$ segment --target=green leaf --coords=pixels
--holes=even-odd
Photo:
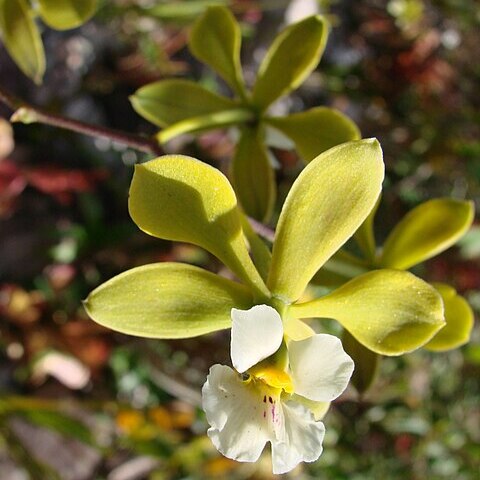
[[[442,300],[437,291],[430,285],[408,272],[393,270],[376,270],[357,277],[326,296],[306,303],[291,305],[291,315],[298,318],[315,317],[336,319],[359,342],[373,352],[389,356],[402,354],[419,348],[432,338],[445,324]]]
[[[90,294],[84,304],[86,311],[94,321],[113,330],[132,335],[154,338],[188,338],[231,327],[230,312],[232,308],[249,309],[252,304],[251,292],[244,286],[194,266],[177,263],[158,263],[135,268],[118,275],[100,286]]]
[[[359,394],[365,393],[372,385],[377,375],[380,363],[380,356],[365,347],[360,343],[345,329],[342,336],[342,343],[346,353],[350,355],[354,361],[355,367],[351,380],[352,383]]]
[[[157,3],[150,7],[145,8],[143,11],[149,15],[160,19],[165,22],[166,21],[181,23],[188,23],[190,22],[201,14],[209,7],[215,5],[224,5],[229,3],[229,0],[190,0],[186,2],[182,1],[163,3]]]
[[[223,174],[216,169],[191,157],[176,155],[168,155],[136,166],[130,190],[129,207],[130,214],[135,223],[144,231],[153,236],[164,239],[192,243],[205,248],[217,257],[261,296],[268,297],[268,292],[248,253],[241,224],[241,215],[237,207],[237,202],[233,189]]]
[[[320,16],[311,16],[295,24],[289,26],[278,35],[269,49],[259,68],[257,79],[254,86],[252,100],[254,104],[264,110],[275,100],[298,87],[314,69],[319,62],[327,41],[328,28],[326,20]]]
[[[469,341],[474,322],[474,315],[472,310],[468,303],[462,296],[458,295],[454,288],[448,285],[439,283],[432,284],[441,295],[444,303],[446,325],[434,336],[432,340],[425,345],[425,348],[432,351],[444,351],[460,347]]]
[[[304,112],[292,114],[284,117],[269,117],[265,119],[267,123],[276,128],[292,139],[302,159],[307,163],[323,152],[335,146],[348,141],[357,140],[361,138],[359,130],[354,122],[337,110],[325,107],[317,107]]]
[[[137,113],[157,126],[164,128],[176,123],[190,118],[202,116],[238,107],[236,103],[225,97],[216,94],[191,81],[174,79],[155,82],[144,86],[137,90],[130,98],[133,107]]]
[[[474,215],[473,202],[460,201],[451,199],[434,199],[421,204],[409,212],[396,226],[387,238],[379,264],[385,267],[403,269],[407,269],[442,252],[451,246],[466,233],[472,223]]]
[[[37,84],[41,84],[45,69],[45,55],[40,34],[33,19],[33,12],[26,0],[0,0],[0,28],[3,42],[10,55],[21,70]]]
[[[221,128],[233,125],[238,125],[253,119],[253,112],[245,108],[235,108],[237,109],[226,110],[212,113],[202,116],[189,118],[174,124],[159,132],[156,136],[161,143],[165,143],[177,136],[182,134],[198,132],[217,128]]]
[[[268,283],[270,290],[277,296],[287,303],[295,301],[300,297],[309,281],[319,269],[353,234],[371,211],[380,193],[384,172],[381,147],[375,139],[369,139],[342,144],[323,153],[306,166],[293,185],[284,204],[278,223],[272,255],[272,263]]]
[[[47,25],[54,29],[61,30],[66,30],[75,28],[81,25],[91,18],[95,12],[97,7],[97,0],[38,0],[39,10],[40,15]]]
[[[83,443],[90,445],[95,445],[95,443],[89,428],[81,422],[71,417],[57,411],[41,410],[24,410],[19,412],[24,418],[37,425],[48,429],[70,438],[73,438]]]
[[[262,222],[268,221],[271,215],[276,195],[276,187],[273,169],[270,163],[262,132],[258,129],[252,129],[247,127],[242,130],[240,139],[236,147],[235,155],[231,164],[231,175],[232,181],[235,191],[246,214]]]
[[[228,9],[222,6],[212,6],[197,20],[193,26],[190,37],[189,46],[190,50],[195,57],[215,70],[231,87],[235,92],[243,98],[245,98],[245,90],[240,61],[241,34],[239,26],[234,17]]]

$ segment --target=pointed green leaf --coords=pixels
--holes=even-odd
[[[40,15],[46,24],[52,28],[59,30],[73,29],[81,25],[91,18],[95,12],[97,7],[97,0],[38,0],[39,10]]]
[[[41,83],[45,70],[45,55],[40,34],[33,19],[33,12],[26,0],[0,0],[0,31],[3,42],[8,52],[20,69],[37,84]]]
[[[158,263],[135,268],[118,275],[100,286],[90,294],[84,304],[86,311],[94,321],[113,330],[132,335],[153,338],[188,338],[231,327],[230,311],[232,307],[246,309],[252,306],[251,292],[244,286],[194,266],[177,263]]]
[[[380,261],[380,265],[391,268],[407,269],[442,252],[451,246],[464,235],[472,223],[474,215],[473,202],[460,201],[451,199],[434,199],[421,204],[409,212],[396,226],[386,240]]]
[[[354,360],[355,368],[351,380],[352,383],[359,394],[365,393],[372,385],[377,375],[380,363],[380,356],[365,347],[360,343],[345,329],[342,336],[342,343],[346,353]]]
[[[262,132],[258,129],[244,128],[236,148],[235,154],[231,166],[231,173],[232,181],[235,191],[246,214],[260,221],[267,221],[271,215],[276,194],[276,187],[273,169],[270,163],[267,150],[264,143]]]
[[[376,270],[357,277],[326,296],[306,303],[291,305],[291,314],[298,318],[315,317],[336,319],[360,343],[374,352],[385,355],[399,355],[419,348],[432,338],[445,324],[442,300],[437,291],[430,285],[408,272],[393,270]]]
[[[234,17],[228,9],[222,6],[212,6],[197,20],[192,29],[189,44],[189,48],[193,55],[216,71],[232,88],[235,92],[243,98],[245,96],[245,92],[240,60],[241,35],[240,28]]]
[[[241,225],[241,218],[234,192],[226,177],[216,169],[191,157],[176,155],[167,155],[136,166],[130,190],[129,207],[130,214],[135,223],[145,232],[156,237],[164,239],[192,243],[204,248],[216,256],[243,280],[250,284],[258,294],[268,296],[268,292],[258,272],[253,265],[247,250]]]
[[[269,49],[259,68],[257,79],[254,86],[252,100],[254,104],[262,109],[266,109],[272,102],[299,86],[315,68],[319,62],[327,41],[328,28],[326,20],[320,16],[311,16],[295,24],[289,26],[278,35]]]
[[[455,289],[446,284],[436,283],[433,285],[441,295],[444,303],[446,325],[434,336],[432,340],[425,345],[425,348],[432,351],[444,351],[460,347],[469,341],[474,322],[474,315],[472,310],[468,303],[462,296],[458,295]]]
[[[342,144],[323,153],[306,166],[291,188],[284,205],[278,223],[272,256],[272,263],[268,283],[270,290],[280,298],[288,303],[298,299],[313,276],[319,269],[354,233],[372,209],[379,195],[384,174],[381,148],[377,140],[369,139]]]
[[[335,146],[348,141],[357,140],[361,138],[359,130],[354,122],[337,110],[325,107],[317,107],[304,112],[292,114],[284,117],[270,117],[265,119],[267,123],[276,128],[292,139],[302,159],[307,163],[323,152]]]
[[[130,98],[133,107],[137,113],[154,124],[162,128],[193,117],[198,117],[234,108],[238,105],[228,98],[216,94],[191,81],[173,79],[155,82],[144,86],[137,90]]]

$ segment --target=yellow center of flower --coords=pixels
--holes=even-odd
[[[250,369],[249,373],[257,380],[261,380],[269,386],[275,389],[283,390],[287,393],[291,394],[294,390],[292,381],[289,375],[285,371],[280,369],[274,365],[264,366],[258,365]]]

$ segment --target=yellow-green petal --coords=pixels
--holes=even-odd
[[[206,10],[206,12],[198,18],[192,29],[189,42],[189,46],[190,50],[195,57],[212,68],[228,83],[237,94],[244,98],[244,85],[240,61],[241,34],[239,26],[231,12],[226,7],[220,6],[212,6]]]
[[[281,32],[275,39],[268,51],[259,68],[258,76],[253,89],[252,100],[254,104],[262,109],[266,109],[272,102],[299,86],[318,64],[326,44],[328,33],[328,23],[322,16],[311,16],[295,24],[291,25]]]
[[[297,113],[282,117],[270,117],[265,119],[267,123],[276,128],[292,139],[302,159],[307,163],[323,152],[335,146],[348,141],[357,140],[361,138],[360,131],[354,122],[337,110],[325,107],[318,107],[299,113]]]
[[[460,347],[469,341],[474,322],[474,314],[469,304],[462,296],[458,295],[454,288],[448,285],[439,283],[432,284],[441,295],[444,303],[446,324],[425,346],[426,349],[433,351],[444,351]]]
[[[81,25],[91,18],[95,12],[97,7],[97,0],[38,0],[39,10],[40,15],[46,24],[52,28],[59,30],[63,30],[72,29]]]
[[[378,373],[381,357],[364,346],[360,343],[345,329],[342,336],[342,343],[346,353],[354,360],[355,368],[351,380],[352,383],[359,394],[365,393],[372,385]]]
[[[40,34],[33,18],[34,14],[31,8],[26,0],[0,0],[0,32],[3,43],[12,58],[25,75],[32,79],[35,83],[40,84],[44,74],[46,65],[44,50]]]
[[[267,221],[271,215],[276,194],[276,187],[273,169],[270,163],[262,132],[258,129],[246,128],[242,130],[240,139],[236,147],[230,171],[233,185],[238,198],[246,214],[260,221]]]
[[[144,86],[137,90],[130,98],[133,107],[137,113],[154,124],[163,128],[184,120],[194,117],[199,117],[235,108],[237,104],[228,98],[218,95],[191,81],[173,79],[155,82]]]
[[[241,224],[241,218],[234,192],[226,177],[216,169],[191,157],[179,155],[167,155],[136,166],[130,189],[129,206],[130,215],[139,228],[153,236],[164,239],[192,243],[204,248],[216,256],[235,273],[252,287],[258,295],[268,296],[268,292],[248,253]]]
[[[407,269],[442,252],[451,246],[464,235],[472,223],[474,215],[474,207],[472,202],[449,199],[434,199],[421,204],[409,212],[395,227],[386,240],[380,262],[382,266],[390,268]]]
[[[291,306],[291,315],[300,318],[315,317],[336,319],[359,342],[373,352],[389,356],[402,354],[416,349],[424,345],[445,325],[443,303],[439,293],[433,287],[409,272],[394,270],[376,270],[355,278],[330,294],[310,302]]]
[[[126,271],[101,285],[90,294],[84,304],[86,311],[93,320],[102,325],[119,332],[143,337],[158,338],[183,338],[192,337],[231,327],[230,311],[232,307],[246,309],[252,305],[251,293],[246,287],[194,266],[177,263],[159,263],[139,267]]]
[[[306,166],[291,188],[284,205],[278,223],[272,255],[272,263],[268,283],[270,289],[274,294],[287,303],[294,302],[300,297],[309,281],[326,261],[350,238],[371,211],[380,193],[384,170],[380,145],[374,138],[342,144],[323,153]]]

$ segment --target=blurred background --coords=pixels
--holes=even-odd
[[[209,254],[195,247],[158,240],[141,233],[127,215],[127,196],[133,165],[149,156],[117,144],[42,125],[14,125],[14,131],[6,120],[12,112],[0,104],[0,480],[47,479],[75,480],[206,479],[211,478],[272,479],[268,455],[256,465],[234,463],[218,454],[206,436],[207,423],[200,406],[200,391],[210,365],[229,362],[229,331],[183,341],[151,341],[113,333],[88,320],[80,302],[100,283],[131,267],[159,261],[178,260],[218,271],[219,265]],[[136,0],[104,0],[94,18],[79,29],[61,32],[41,27],[47,56],[47,70],[43,85],[37,86],[21,74],[0,44],[0,85],[24,99],[61,115],[134,133],[153,134],[156,128],[133,112],[127,97],[144,84],[172,76],[190,78],[225,94],[228,90],[211,71],[194,60],[186,47],[190,24],[206,4],[228,3],[242,25],[244,77],[251,83],[259,63],[276,32],[286,24],[318,11],[328,16],[333,28],[320,66],[296,92],[275,106],[277,113],[298,111],[323,104],[342,110],[358,124],[364,137],[377,136],[383,146],[387,168],[384,195],[375,226],[380,242],[403,215],[420,202],[440,196],[474,200],[480,209],[480,65],[477,58],[480,41],[480,9],[477,0],[393,0],[207,1],[153,2]],[[420,350],[400,358],[384,358],[378,380],[361,399],[351,388],[333,405],[325,420],[327,430],[324,453],[316,464],[302,465],[285,477],[304,479],[479,479],[480,464],[480,332],[477,325],[470,343],[458,350],[436,354]],[[416,268],[425,280],[450,282],[480,313],[480,227],[477,223],[456,247]],[[224,170],[234,141],[227,130],[194,137],[185,136],[168,144],[167,151],[188,153]],[[279,206],[301,166],[294,152],[274,150],[278,161]],[[150,9],[151,4],[174,6],[168,9]]]

